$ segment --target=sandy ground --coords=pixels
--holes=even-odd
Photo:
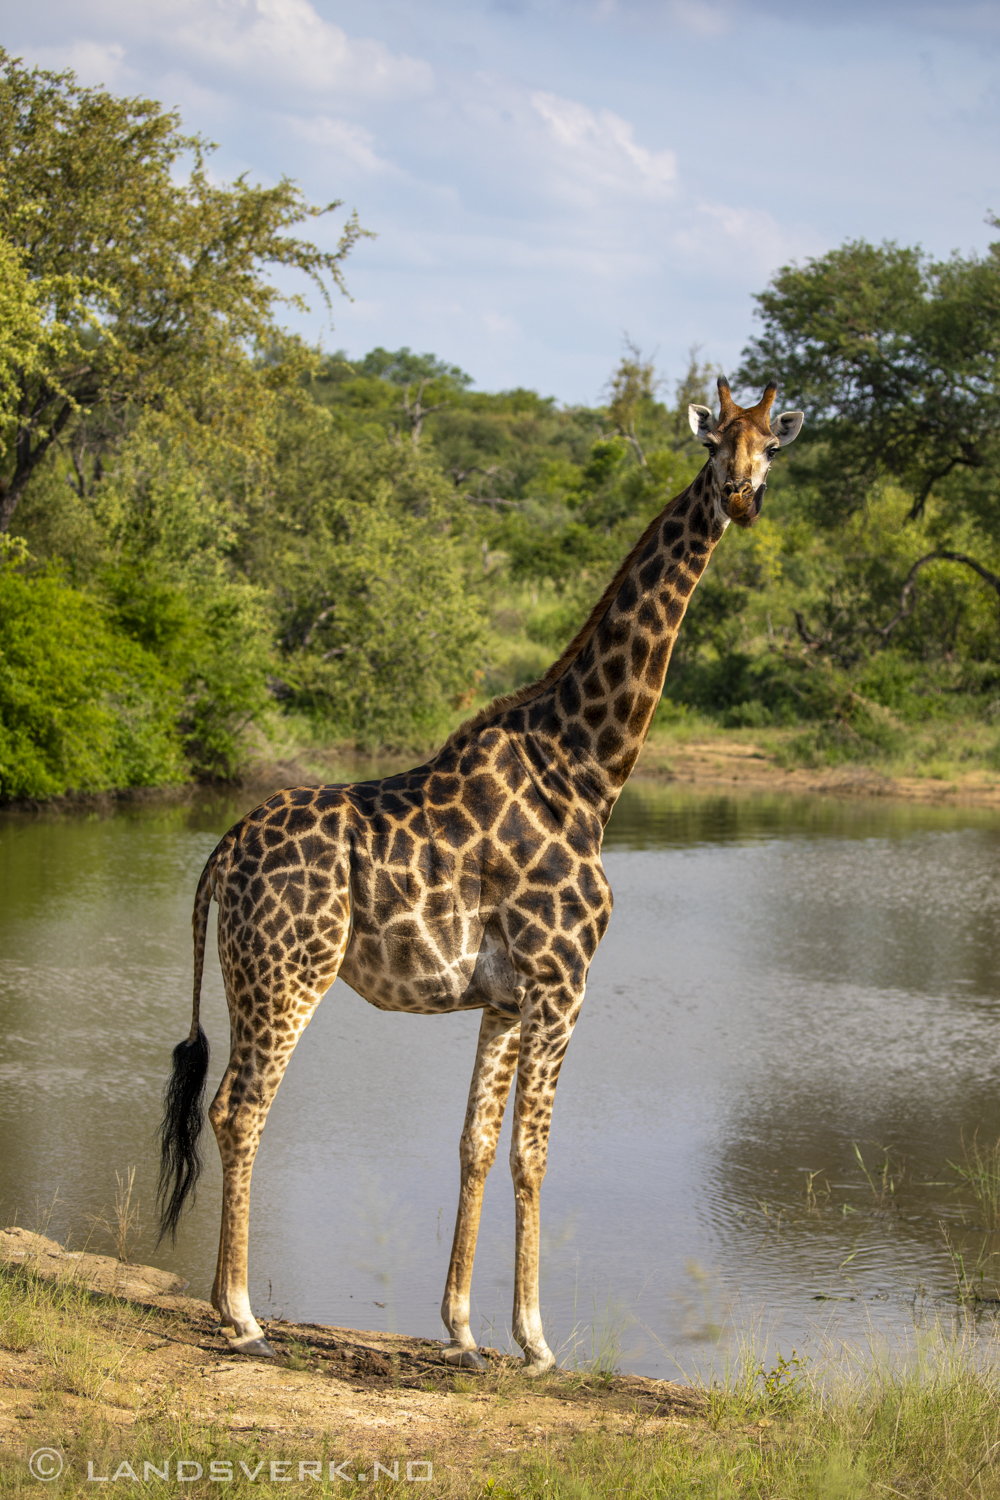
[[[104,1356],[109,1376],[90,1390],[60,1388],[58,1368],[53,1379],[51,1351],[35,1344],[16,1352],[0,1346],[0,1456],[24,1458],[60,1430],[64,1446],[73,1436],[101,1430],[125,1458],[137,1424],[186,1420],[237,1443],[264,1437],[278,1455],[323,1456],[324,1442],[346,1457],[347,1470],[390,1453],[417,1464],[430,1455],[437,1468],[475,1468],[491,1458],[559,1441],[596,1427],[650,1433],[669,1425],[700,1424],[705,1397],[697,1390],[667,1382],[622,1375],[604,1381],[565,1371],[534,1380],[521,1373],[520,1362],[487,1349],[488,1373],[458,1372],[444,1364],[440,1342],[359,1330],[273,1321],[263,1325],[278,1356],[272,1360],[235,1355],[209,1303],[186,1297],[176,1277],[147,1266],[126,1266],[109,1257],[69,1251],[43,1236],[17,1229],[0,1232],[0,1268],[28,1267],[47,1280],[65,1278],[90,1291],[109,1316],[109,1342],[121,1353],[117,1367]],[[127,1298],[132,1312],[123,1322],[118,1298]]]
[[[784,769],[772,755],[753,743],[715,739],[706,741],[670,742],[647,741],[632,778],[698,789],[723,788],[740,793],[779,793],[791,795],[829,795],[843,797],[875,797],[939,805],[1000,807],[1000,775],[981,770],[971,771],[948,780],[932,776],[890,777],[872,766],[850,765],[820,769]]]

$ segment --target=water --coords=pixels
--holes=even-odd
[[[720,1361],[744,1324],[758,1318],[783,1348],[826,1330],[853,1339],[880,1328],[899,1331],[954,1305],[954,1271],[944,1232],[971,1257],[983,1239],[948,1166],[977,1129],[983,1141],[1000,1137],[997,1073],[1000,1008],[1000,816],[859,802],[694,795],[637,784],[626,791],[608,831],[605,860],[617,903],[559,1084],[543,1203],[543,1309],[552,1346],[567,1363],[619,1345],[623,1367],[665,1377]],[[134,1165],[143,1219],[151,1222],[159,1098],[172,1047],[190,1025],[190,905],[202,862],[247,798],[210,797],[193,804],[142,806],[110,815],[8,817],[0,822],[0,1217],[109,1249],[105,1232],[89,1226],[114,1199],[116,1174]],[[250,1290],[257,1314],[440,1336],[439,1313],[457,1195],[458,1147],[479,1016],[413,1017],[376,1012],[340,983],[328,994],[296,1052],[268,1121],[254,1174]],[[507,1342],[512,1290],[513,1206],[504,1135],[487,1191],[474,1285],[474,1329],[495,1345]],[[176,1247],[154,1252],[148,1230],[136,1254],[182,1273],[195,1295],[208,1296],[216,1252],[220,1178],[214,1142],[206,1131],[207,1173]],[[221,979],[214,963],[206,974],[204,1022],[215,1049],[211,1079],[221,1076],[228,1034]]]

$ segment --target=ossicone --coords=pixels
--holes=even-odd
[[[720,404],[720,425],[724,424],[740,411],[732,399],[729,383],[726,377],[720,374],[717,381]]]
[[[777,383],[773,378],[768,380],[763,396],[756,406],[748,410],[747,415],[766,431],[770,431],[769,422],[769,414],[777,393]]]

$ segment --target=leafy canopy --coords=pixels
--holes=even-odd
[[[251,185],[243,178],[222,187],[210,182],[205,164],[212,148],[202,137],[181,134],[179,117],[151,100],[122,98],[78,84],[73,74],[28,69],[0,48],[0,159],[4,167],[0,214],[3,256],[15,252],[31,289],[16,308],[13,326],[29,334],[35,357],[21,365],[0,342],[5,378],[17,391],[0,409],[0,531],[5,531],[32,475],[52,444],[75,423],[98,451],[125,427],[136,406],[152,408],[256,459],[269,450],[269,426],[278,398],[296,391],[307,355],[295,342],[280,337],[273,320],[279,303],[303,306],[301,296],[283,294],[263,274],[271,267],[293,268],[307,275],[328,302],[331,285],[343,289],[342,262],[363,231],[351,215],[335,249],[327,252],[289,231],[341,205],[312,206],[287,176],[270,189]]]
[[[390,351],[378,346],[351,367],[360,376],[373,376],[397,386],[404,386],[422,381],[439,381],[463,390],[473,383],[473,378],[456,365],[451,365],[431,353],[415,354],[406,345],[396,351]],[[343,359],[343,355],[333,357]]]
[[[277,463],[275,486],[246,537],[245,572],[271,594],[278,629],[282,699],[342,737],[351,737],[367,746],[421,742],[447,729],[450,709],[475,685],[482,661],[482,608],[467,589],[460,551],[452,535],[455,500],[438,470],[425,463],[413,448],[372,432],[349,438],[337,433],[326,413],[316,409],[285,422]]]
[[[858,507],[877,479],[890,477],[912,494],[912,516],[921,515],[932,491],[951,475],[965,472],[975,489],[992,488],[1000,444],[1000,243],[993,243],[985,254],[934,261],[913,248],[854,241],[804,264],[783,267],[756,299],[764,331],[747,347],[737,381],[756,388],[775,375],[787,399],[807,411],[807,441],[824,443],[826,452],[814,475],[822,497],[838,506]]]

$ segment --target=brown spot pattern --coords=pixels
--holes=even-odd
[[[493,1158],[510,1086],[517,1076],[511,1158],[516,1207],[514,1332],[535,1369],[551,1364],[538,1309],[538,1200],[559,1069],[582,1001],[590,962],[611,915],[612,898],[600,861],[603,829],[648,732],[686,604],[725,528],[715,459],[646,531],[576,640],[540,683],[490,707],[454,734],[430,762],[386,780],[279,792],[234,825],[212,854],[205,874],[219,906],[218,940],[232,1029],[231,1058],[210,1111],[224,1166],[224,1212],[214,1304],[244,1341],[261,1335],[246,1294],[250,1172],[266,1115],[292,1051],[322,996],[338,975],[377,1008],[427,1014],[480,1008],[483,1018],[461,1149],[461,1198],[442,1314],[456,1355],[472,1353],[468,1297],[483,1185]],[[195,917],[196,953],[203,950],[207,900],[200,887]]]

